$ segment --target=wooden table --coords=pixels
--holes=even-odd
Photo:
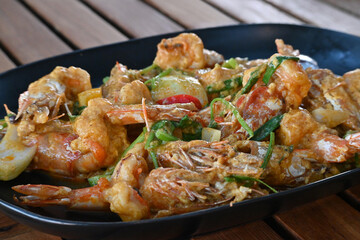
[[[302,24],[306,24],[343,31],[356,35],[360,35],[360,1],[354,0],[294,0],[290,1],[286,0],[209,0],[205,1],[195,0],[148,0],[144,1],[130,0],[86,0],[82,1],[72,0],[26,0],[22,1],[10,0],[0,0],[0,72],[4,71],[26,63],[75,50],[131,39],[187,29],[191,29],[245,23],[261,23],[268,22]],[[360,186],[356,186],[337,195],[333,195],[273,216],[269,218],[229,229],[193,238],[197,240],[216,239],[360,239]],[[59,237],[48,235],[29,228],[14,221],[0,213],[0,239],[60,239]]]

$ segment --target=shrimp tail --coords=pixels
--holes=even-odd
[[[109,204],[103,197],[103,191],[109,187],[108,181],[106,184],[100,182],[99,185],[92,187],[85,188],[72,190],[73,189],[63,186],[39,185],[34,185],[30,184],[26,185],[18,185],[11,188],[17,192],[25,195],[26,196],[14,197],[15,201],[25,205],[39,207],[51,205],[58,205],[65,206],[72,209],[100,210],[109,209]],[[106,179],[101,181],[107,181]]]
[[[19,198],[15,198],[15,200],[19,201],[24,204],[31,206],[42,206],[51,204],[54,205],[69,205],[70,201],[69,196],[72,190],[70,188],[62,186],[40,185],[34,185],[28,184],[26,185],[19,185],[12,187],[13,190],[19,193],[26,195],[27,196],[20,196]]]

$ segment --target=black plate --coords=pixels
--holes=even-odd
[[[223,206],[181,215],[149,220],[145,220],[130,222],[123,222],[114,214],[90,212],[70,211],[58,207],[44,208],[30,208],[17,205],[12,199],[13,193],[10,187],[17,184],[38,183],[63,185],[67,183],[45,175],[30,173],[24,173],[15,180],[8,182],[0,182],[0,209],[6,214],[17,221],[42,231],[70,239],[74,238],[93,239],[105,238],[110,239],[166,239],[208,232],[236,225],[269,216],[279,211],[329,195],[339,192],[353,185],[360,183],[360,169],[355,169],[330,178],[326,179],[304,186],[263,197],[245,201],[229,206]],[[306,26],[270,24],[259,25],[243,25],[197,30],[193,31],[201,37],[206,48],[215,50],[223,54],[227,58],[233,57],[268,58],[276,51],[274,40],[279,38],[301,50],[301,53],[313,57],[318,63],[320,67],[332,69],[337,75],[360,67],[360,38],[347,34]],[[94,87],[100,85],[103,77],[109,75],[110,70],[117,61],[135,69],[142,68],[152,63],[156,52],[156,45],[162,38],[176,35],[170,34],[135,40],[71,53],[44,60],[23,66],[0,75],[1,103],[7,103],[10,109],[17,110],[17,99],[20,93],[26,90],[29,83],[48,73],[57,65],[66,66],[78,66],[88,71],[91,75]],[[80,183],[75,185],[79,187]]]

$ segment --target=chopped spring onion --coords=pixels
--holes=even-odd
[[[266,68],[266,65],[264,64],[262,64],[256,68],[252,73],[251,71],[250,77],[245,86],[242,88],[241,93],[241,94],[245,94],[249,92],[250,92],[251,88],[255,85],[263,72]]]
[[[234,175],[230,175],[230,176],[225,177],[225,181],[229,182],[233,182],[244,183],[244,182],[248,184],[247,186],[255,181],[261,184],[262,184],[268,188],[275,193],[279,192],[261,180],[259,179],[247,176]]]
[[[277,56],[276,59],[277,60],[275,64],[274,61],[272,61],[270,62],[267,67],[263,78],[263,82],[267,85],[268,84],[271,77],[274,73],[276,70],[284,60],[292,60],[299,61],[299,58],[294,56]]]
[[[155,84],[157,80],[158,80],[162,77],[169,75],[172,71],[173,69],[171,68],[169,68],[167,69],[156,76],[144,82],[146,85],[149,84],[151,89],[155,88]]]
[[[262,163],[261,168],[265,169],[267,166],[272,154],[275,142],[275,136],[274,132],[271,132],[270,135],[270,140],[268,148],[266,154],[264,158],[263,165]]]
[[[237,63],[236,59],[232,58],[229,59],[225,62],[222,64],[222,67],[230,69],[235,69],[238,64]]]
[[[151,143],[155,138],[155,133],[154,131],[150,131],[146,142],[145,145],[145,149],[150,149],[151,147]]]
[[[159,168],[158,162],[156,156],[155,152],[154,151],[150,151],[150,155],[152,159],[155,169],[158,168]]]
[[[254,132],[254,136],[250,139],[256,141],[260,141],[264,139],[272,132],[279,127],[282,119],[284,115],[279,115],[269,120]]]
[[[159,129],[155,131],[155,135],[159,140],[166,141],[174,141],[179,140],[178,138],[168,133],[167,132],[167,131],[163,129]]]
[[[154,69],[158,68],[158,66],[157,65],[153,63],[153,64],[141,70],[140,69],[140,74],[142,74],[143,75],[148,73]]]
[[[241,116],[239,112],[233,104],[221,98],[214,98],[210,104],[211,113],[211,117],[209,127],[213,126],[214,120],[214,108],[213,106],[215,102],[219,101],[223,103],[226,107],[228,109],[230,109],[239,122],[242,127],[247,131],[250,136],[250,138],[254,136],[254,132],[252,130]]]

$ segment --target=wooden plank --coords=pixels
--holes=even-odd
[[[29,231],[29,228],[14,221],[6,216],[0,212],[0,239],[4,239],[12,237],[25,233]]]
[[[176,0],[168,0],[164,1],[160,0],[145,0],[147,2],[166,14],[180,23],[187,28],[201,28],[218,26],[225,25],[236,24],[239,22],[224,14],[217,9],[202,1],[198,0],[184,0],[180,1]]]
[[[360,185],[356,185],[358,186],[355,186],[351,188],[350,188],[343,192],[347,195],[347,196],[351,198],[351,200],[352,200],[358,204],[359,207],[360,205]]]
[[[184,30],[183,28],[165,16],[141,1],[137,0],[109,0],[105,1],[97,0],[86,0],[86,4],[87,3],[103,15],[121,28],[127,33],[133,37],[143,37],[165,33]]]
[[[64,36],[78,48],[86,48],[127,40],[127,37],[118,31],[118,30],[92,11],[81,2],[72,0],[64,0],[60,1],[56,0],[49,0],[45,1],[41,0],[26,0],[25,2],[48,23]]]
[[[17,66],[8,58],[8,57],[0,48],[0,73],[1,73],[8,70],[13,68]]]
[[[283,239],[268,225],[262,221],[253,222],[248,224],[224,230],[209,234],[194,237],[192,240],[228,240],[236,239],[259,240],[257,239],[266,240],[272,240]]]
[[[320,27],[327,28],[335,30],[349,33],[357,35],[360,35],[360,19],[346,13],[326,3],[315,0],[306,0],[308,1],[298,0],[287,1],[279,0],[265,0],[292,14],[310,23]]]
[[[360,1],[358,0],[340,0],[342,1],[336,0],[321,0],[324,2],[328,2],[326,3],[332,4],[337,7],[347,11],[358,16],[360,16]]]
[[[34,16],[19,3],[16,1],[0,0],[0,41],[5,48],[21,63],[26,63],[52,56],[71,51],[71,48],[62,41]]]
[[[10,238],[4,238],[4,240],[6,239],[7,240],[61,240],[61,238],[59,237],[47,234],[33,230],[22,234],[20,234]]]
[[[206,0],[210,3],[229,14],[235,18],[243,22],[248,23],[285,23],[298,24],[302,23],[302,21],[284,12],[261,0],[246,1],[220,0]]]
[[[298,239],[360,239],[360,212],[357,211],[336,195],[332,195],[332,196],[324,198],[314,202],[298,207],[286,212],[275,215],[275,220],[285,228]]]
[[[7,239],[5,240],[16,239],[18,240],[22,239],[33,240],[31,239],[38,240],[43,240],[47,239],[52,240],[59,240],[62,238],[40,232],[24,225],[18,223],[6,216],[2,213],[0,211],[0,239]]]

